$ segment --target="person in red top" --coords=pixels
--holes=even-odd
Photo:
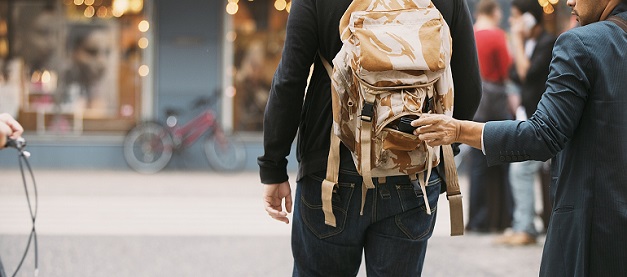
[[[478,8],[484,8],[478,12],[489,12],[492,14],[478,13],[474,27],[474,33],[476,41],[480,70],[482,80],[494,83],[503,84],[508,78],[508,74],[512,59],[511,59],[506,40],[506,33],[497,26],[501,20],[502,14],[497,2],[493,0],[480,1]],[[491,12],[488,8],[492,8]]]
[[[506,34],[499,26],[502,18],[501,8],[496,0],[481,0],[477,5],[476,9],[477,13],[474,28],[483,92],[479,107],[474,117],[475,121],[484,122],[492,120],[512,119],[513,115],[509,102],[505,84],[508,79],[509,68],[512,62],[507,45]],[[470,180],[469,218],[466,229],[473,232],[500,232],[511,226],[513,207],[511,191],[508,182],[508,165],[505,164],[488,168],[486,159],[480,150],[470,149],[469,153],[472,170]]]

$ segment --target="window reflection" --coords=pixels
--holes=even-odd
[[[279,11],[275,7],[275,0],[257,0],[251,1],[229,2],[226,8],[228,13],[233,14],[233,22],[234,30],[227,32],[225,39],[233,42],[234,52],[234,66],[233,83],[235,88],[234,107],[234,129],[241,131],[262,131],[263,115],[268,97],[273,75],[280,59],[285,35],[285,26],[288,14],[286,10]]]
[[[15,0],[10,3],[0,1],[0,100],[0,110],[13,114],[27,130],[50,134],[79,134],[83,132],[102,131],[125,132],[139,119],[141,87],[140,67],[143,63],[142,51],[150,44],[145,34],[149,24],[142,12],[143,0],[38,1],[26,0]],[[141,32],[137,26],[142,26]]]

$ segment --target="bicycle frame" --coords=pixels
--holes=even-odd
[[[208,109],[203,112],[192,119],[183,125],[179,126],[170,127],[170,130],[173,136],[180,141],[179,147],[187,147],[191,145],[198,139],[207,131],[212,130],[217,133],[221,133],[221,129],[218,124],[218,123],[214,114],[211,110]]]

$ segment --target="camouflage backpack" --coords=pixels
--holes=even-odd
[[[421,189],[427,212],[431,213],[425,190],[425,181],[440,161],[440,147],[430,147],[412,134],[413,129],[408,123],[425,113],[453,114],[453,83],[450,66],[451,40],[449,28],[440,13],[430,0],[354,0],[342,17],[340,23],[340,33],[343,46],[333,60],[333,67],[321,56],[332,82],[333,124],[331,134],[331,147],[328,159],[327,175],[322,185],[322,201],[326,225],[336,226],[331,201],[339,170],[339,145],[340,141],[350,150],[357,169],[363,177],[362,196],[362,214],[367,190],[374,188],[373,177],[408,175],[417,189]],[[451,208],[451,235],[463,235],[463,225],[461,196],[457,182],[457,174],[450,144],[442,148],[446,167],[447,195]],[[379,178],[380,182],[384,182],[385,178]]]

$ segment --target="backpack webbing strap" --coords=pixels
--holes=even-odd
[[[325,216],[325,224],[336,227],[336,221],[332,209],[332,195],[333,189],[337,181],[337,177],[339,173],[339,146],[340,142],[339,138],[334,134],[333,127],[331,127],[331,144],[327,164],[327,175],[322,185],[322,199],[323,209]],[[366,200],[367,190],[375,188],[372,178],[371,169],[371,160],[370,162],[371,153],[372,125],[371,121],[362,121],[361,132],[360,136],[361,148],[363,155],[361,166],[361,174],[363,178],[360,215],[362,215]],[[318,51],[318,54],[330,78],[334,75],[332,67],[326,59]],[[375,96],[370,94],[366,93],[365,99],[371,103],[375,101]]]
[[[322,201],[322,208],[325,218],[325,224],[336,227],[336,219],[333,213],[332,202],[333,191],[337,183],[339,172],[340,150],[339,152],[340,141],[339,137],[335,135],[331,127],[330,138],[331,143],[327,163],[327,170],[325,179],[322,183],[321,193]]]
[[[449,202],[451,230],[451,236],[456,236],[463,235],[464,231],[462,197],[458,182],[458,177],[453,151],[451,145],[442,145],[442,149],[444,157],[445,173],[447,189],[447,198]]]
[[[627,32],[627,20],[624,19],[618,16],[612,16],[606,19],[610,21],[611,21],[618,25],[620,27],[626,32]]]
[[[333,213],[332,202],[333,191],[336,185],[338,180],[340,162],[340,150],[339,152],[340,140],[334,133],[332,124],[330,132],[330,146],[327,164],[327,170],[325,179],[322,183],[321,193],[322,201],[322,208],[325,218],[325,224],[331,226],[336,227],[336,219]],[[318,53],[329,76],[329,78],[332,78],[332,68],[328,61],[319,53]]]
[[[361,155],[360,172],[363,178],[362,191],[362,200],[361,204],[360,215],[363,215],[363,211],[365,203],[367,191],[369,189],[373,189],[375,188],[374,184],[372,180],[372,176],[371,151],[372,135],[373,131],[372,121],[376,119],[371,117],[367,118],[362,115],[360,133]],[[365,103],[363,104],[370,103],[373,107],[376,100],[376,96],[367,92],[363,95]]]
[[[362,121],[362,124],[360,132],[361,151],[362,155],[361,162],[361,173],[363,181],[362,188],[362,200],[361,204],[360,215],[363,215],[363,211],[366,197],[367,189],[374,189],[375,187],[372,181],[371,164],[371,143],[372,123],[370,122]]]

